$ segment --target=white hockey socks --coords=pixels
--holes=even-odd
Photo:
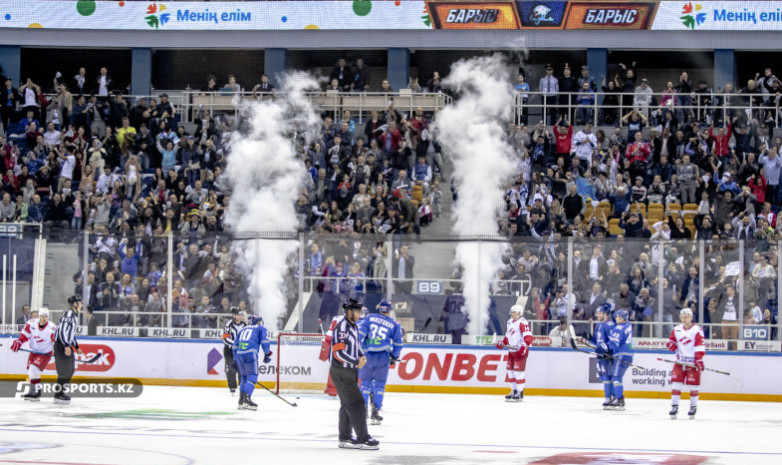
[[[525,371],[515,371],[515,377],[516,383],[519,387],[519,392],[523,392],[525,384]]]
[[[671,398],[673,407],[674,406],[678,406],[679,404],[680,399],[681,395],[681,391],[683,384],[680,382],[675,382],[673,383],[672,384],[672,394]]]
[[[28,374],[31,384],[33,388],[33,392],[36,392],[41,389],[40,383],[41,377],[41,370],[36,366],[31,364],[28,370]]]
[[[695,386],[690,386],[691,390],[690,391],[690,403],[691,407],[697,407],[698,400],[699,394],[699,385],[693,385]]]

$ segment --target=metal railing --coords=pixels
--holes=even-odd
[[[570,124],[583,124],[589,122],[595,125],[618,126],[622,127],[627,125],[626,117],[634,110],[642,114],[643,126],[651,126],[666,125],[666,113],[671,113],[677,121],[679,126],[692,122],[709,125],[713,122],[715,126],[726,126],[735,116],[743,121],[756,120],[762,123],[770,115],[775,126],[779,124],[780,116],[780,98],[774,95],[764,94],[716,93],[698,93],[682,94],[653,92],[643,94],[615,92],[591,92],[587,93],[569,92],[549,93],[547,92],[515,92],[513,105],[516,124],[534,124],[539,119],[549,125],[556,124],[560,115],[566,115]]]

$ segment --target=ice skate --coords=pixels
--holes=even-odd
[[[379,450],[379,441],[369,436],[364,442],[359,443],[357,442],[355,448],[365,450]]]
[[[348,449],[354,449],[358,448],[358,443],[356,439],[355,438],[352,438],[348,439],[341,439],[338,446],[339,448]]]
[[[678,405],[673,405],[670,412],[669,413],[670,418],[674,421],[677,417],[678,411]]]
[[[249,410],[256,411],[258,407],[258,405],[252,401],[252,400],[249,395],[246,395],[244,401],[243,408]]]
[[[688,412],[688,415],[690,420],[694,420],[696,415],[697,407],[693,406],[691,406]]]
[[[65,395],[64,393],[60,392],[54,396],[54,402],[55,404],[64,405],[69,405],[71,400],[70,396]]]
[[[22,396],[22,398],[26,401],[36,402],[40,401],[41,394],[41,390],[38,390],[33,387],[28,393]]]
[[[370,419],[371,419],[371,424],[374,425],[380,425],[383,419],[383,417],[379,415],[378,410],[379,409],[373,408],[372,411]]]
[[[607,407],[607,410],[620,411],[624,411],[625,409],[625,405],[624,398],[616,398],[611,401]]]
[[[241,410],[245,408],[244,405],[246,394],[240,392],[240,395],[238,403],[238,409]]]
[[[505,396],[505,401],[508,402],[512,402],[512,399],[514,395],[517,395],[517,390],[513,389],[509,394]]]
[[[523,392],[515,392],[511,397],[510,402],[522,402],[523,398]]]

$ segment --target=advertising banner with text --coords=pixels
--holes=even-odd
[[[776,1],[682,1],[676,2],[662,1],[659,6],[652,28],[656,30],[726,31],[782,31],[782,2]]]
[[[660,30],[725,31],[736,30],[769,31],[782,30],[782,1],[597,1],[593,0],[571,1],[564,0],[468,1],[371,0],[349,1],[340,0],[252,2],[152,1],[115,1],[65,0],[56,2],[58,8],[52,8],[53,0],[3,0],[0,4],[0,28],[36,28],[78,30],[194,31],[371,30],[484,30],[488,29],[501,30],[569,29],[574,30]]]
[[[190,384],[217,385],[225,381],[225,363],[221,341],[156,340],[84,338],[80,344],[86,354],[77,357],[76,376],[135,378],[150,384]],[[391,389],[436,392],[485,392],[486,388],[507,388],[506,375],[507,351],[488,347],[426,346],[405,347],[402,353],[402,363],[398,363],[389,371],[388,384]],[[701,390],[705,393],[732,395],[782,396],[782,357],[778,354],[726,353],[706,353],[706,366],[731,373],[741,384],[730,377],[710,372],[703,373]],[[527,387],[544,394],[548,390],[583,395],[587,392],[600,390],[601,385],[597,375],[596,358],[570,349],[532,348],[526,366]],[[275,382],[278,369],[284,382],[307,384],[323,384],[328,374],[328,363],[319,360],[320,343],[282,347],[278,366],[276,354],[279,349],[274,345],[275,356],[269,365],[261,364],[259,382]],[[671,359],[673,355],[651,352],[635,353],[633,362],[636,366],[628,369],[624,382],[627,391],[652,392],[670,391],[670,376],[673,365],[657,359]],[[0,350],[0,374],[25,376],[27,354]],[[87,364],[79,362],[98,353],[103,355],[96,363]],[[56,375],[53,362],[43,374]]]

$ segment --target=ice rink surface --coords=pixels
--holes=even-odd
[[[701,401],[697,419],[690,422],[685,415],[690,401],[683,400],[678,421],[668,419],[669,400],[628,399],[626,412],[605,412],[600,405],[603,399],[529,396],[522,403],[507,404],[501,396],[388,393],[382,413],[385,419],[381,426],[370,426],[370,433],[382,443],[379,452],[337,449],[337,400],[316,395],[285,396],[299,405],[294,409],[260,389],[253,395],[260,408],[256,412],[236,410],[237,397],[232,397],[225,388],[166,387],[150,386],[136,399],[95,399],[75,398],[70,406],[54,405],[50,396],[37,403],[7,398],[0,400],[0,464],[89,465],[281,464],[285,463],[308,464],[588,464],[745,465],[782,463],[782,404],[766,403]]]

